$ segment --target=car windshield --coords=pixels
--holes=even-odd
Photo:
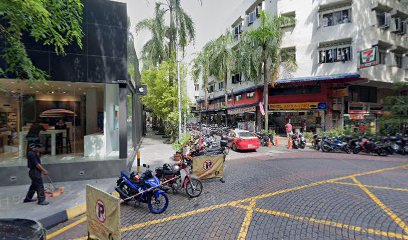
[[[239,132],[238,135],[240,137],[254,137],[253,133],[249,132]]]

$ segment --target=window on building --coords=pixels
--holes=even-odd
[[[241,74],[236,74],[232,75],[232,83],[235,84],[240,83],[242,79],[241,76]]]
[[[249,99],[256,97],[255,96],[255,92],[250,92],[246,94],[246,98]]]
[[[296,61],[296,48],[294,47],[290,47],[292,48],[286,48],[282,49],[281,58],[281,62],[288,62],[289,60],[290,59],[294,61]]]
[[[219,82],[221,83],[218,83],[219,90],[223,90],[224,88],[224,82]]]
[[[269,92],[269,96],[278,96],[287,95],[306,94],[317,94],[321,92],[321,87],[319,86],[304,86],[306,87],[298,88],[275,88],[270,90]]]
[[[295,12],[291,12],[289,13],[285,13],[280,15],[283,17],[284,17],[284,19],[282,23],[281,22],[281,26],[282,28],[293,27],[296,25],[296,16]]]
[[[322,26],[325,27],[333,26],[346,23],[350,23],[351,21],[351,8],[347,8],[349,9],[331,11],[329,12],[324,12],[321,14],[322,18]]]
[[[195,91],[199,91],[199,84],[195,84],[194,87],[195,87]]]
[[[386,54],[387,54],[385,50],[379,50],[379,64],[384,64],[385,66],[386,62]]]
[[[256,14],[254,10],[253,12],[249,13],[248,18],[248,26],[250,26],[254,23],[256,18]]]
[[[323,48],[319,49],[319,63],[327,63],[340,62],[344,62],[351,61],[352,59],[352,50],[351,46],[335,46],[331,47]]]
[[[242,94],[237,95],[235,97],[235,101],[240,101],[242,98]]]
[[[255,10],[256,14],[256,17],[259,18],[261,13],[263,9],[262,8],[262,3],[263,2],[259,3]]]
[[[238,24],[238,25],[234,27],[233,36],[234,34],[234,39],[237,40],[238,40],[242,32],[242,23]]]
[[[215,86],[214,85],[210,85],[208,91],[210,93],[214,92],[215,90]]]
[[[351,98],[350,101],[355,102],[369,102],[376,103],[377,101],[377,89],[376,87],[358,86],[350,86],[349,89],[350,94],[349,98]]]
[[[377,12],[377,23],[378,27],[382,28],[386,28],[390,27],[391,21],[391,13],[385,12]]]
[[[398,68],[402,68],[402,64],[403,58],[401,54],[396,54],[394,55],[395,57],[396,64]]]

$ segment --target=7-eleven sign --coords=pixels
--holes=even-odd
[[[360,69],[372,66],[380,64],[379,63],[379,57],[378,46],[374,46],[374,47],[359,52],[359,69]]]

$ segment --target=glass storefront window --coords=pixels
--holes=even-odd
[[[108,134],[110,143],[118,142],[118,130],[112,127],[115,117],[114,106],[118,105],[119,92],[117,84],[108,87],[104,84],[49,81],[45,84],[31,84],[23,80],[16,80],[0,79],[0,85],[5,90],[0,92],[0,165],[26,165],[25,157],[28,143],[34,142],[42,145],[42,160],[46,163],[69,161],[80,161],[87,158],[110,156],[117,154],[119,147],[108,143]],[[106,93],[108,89],[109,104],[106,104]]]

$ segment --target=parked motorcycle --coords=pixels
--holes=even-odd
[[[293,149],[304,149],[306,145],[306,138],[302,135],[304,134],[298,133],[297,134],[293,134],[292,137],[292,145]]]
[[[190,175],[190,171],[191,161],[189,158],[184,158],[180,163],[173,166],[169,164],[165,164],[160,168],[156,168],[155,173],[156,171],[156,177],[160,179],[164,183],[165,183],[162,189],[172,189],[173,193],[177,193],[182,189],[184,189],[189,197],[194,198],[200,196],[202,192],[203,186],[201,181],[197,178]]]
[[[124,171],[121,172],[121,175],[117,181],[117,186],[115,189],[119,194],[120,198],[126,202],[133,201],[138,202],[147,203],[150,211],[155,214],[159,214],[164,212],[167,209],[169,201],[167,196],[165,192],[160,189],[160,181],[157,177],[153,176],[152,171],[148,169],[140,176],[139,176],[133,172],[130,174]]]
[[[317,150],[319,151],[320,150],[321,140],[322,140],[320,136],[316,134],[314,134],[312,143],[312,147]]]
[[[333,138],[331,141],[329,138],[325,137],[322,138],[321,148],[323,152],[334,152],[339,151],[344,152],[349,154],[351,151],[349,146],[347,142],[343,142],[342,140],[338,138]]]
[[[381,143],[376,143],[370,139],[366,138],[362,138],[361,141],[356,148],[353,149],[353,153],[356,154],[361,153],[359,152],[371,153],[375,153],[379,155],[380,156],[387,156],[393,153],[393,152],[392,148]]]

